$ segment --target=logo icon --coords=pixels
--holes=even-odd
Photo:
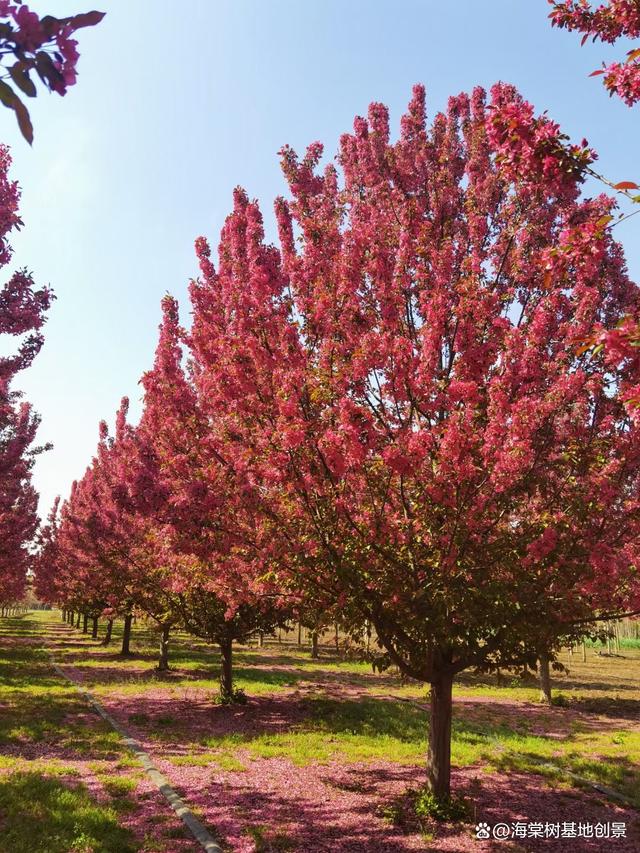
[[[490,838],[490,827],[488,823],[484,822],[481,822],[476,825],[476,838],[482,840]]]

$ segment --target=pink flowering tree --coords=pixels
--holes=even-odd
[[[153,483],[149,478],[149,464],[143,456],[136,429],[127,423],[128,400],[124,398],[118,411],[114,436],[109,436],[106,423],[102,422],[97,453],[82,479],[73,486],[69,499],[64,503],[52,538],[58,556],[53,560],[43,552],[38,571],[39,587],[50,590],[46,600],[53,600],[71,610],[79,610],[92,616],[106,615],[110,619],[119,614],[125,619],[122,654],[128,654],[131,619],[134,609],[157,625],[160,635],[159,671],[168,669],[169,630],[180,620],[175,591],[187,561],[175,555],[164,529],[147,513],[140,511],[138,495],[144,490],[145,502],[149,501]]]
[[[533,666],[542,648],[551,655],[561,642],[593,630],[597,619],[624,612],[637,598],[640,462],[637,428],[614,391],[626,376],[580,345],[596,328],[611,329],[638,304],[638,290],[627,277],[622,251],[605,225],[615,203],[605,196],[581,200],[580,183],[593,155],[586,146],[566,147],[556,124],[535,112],[511,87],[499,84],[488,102],[482,90],[452,98],[446,111],[427,124],[423,88],[416,87],[397,142],[390,141],[387,109],[376,103],[341,140],[338,171],[331,163],[320,173],[321,144],[313,144],[302,159],[286,147],[281,156],[292,199],[276,201],[281,250],[265,243],[259,207],[240,190],[222,233],[217,271],[205,240],[196,243],[203,275],[191,290],[195,313],[191,345],[198,350],[198,383],[215,429],[216,450],[233,470],[237,489],[255,516],[254,534],[245,536],[246,556],[283,586],[314,589],[317,599],[335,603],[374,627],[380,648],[378,661],[432,686],[427,780],[438,800],[449,796],[452,680],[463,669]]]
[[[22,135],[30,144],[33,140],[33,129],[28,110],[21,96],[32,98],[37,95],[36,82],[38,78],[50,92],[65,95],[68,88],[76,83],[76,67],[78,59],[77,42],[72,36],[78,29],[98,24],[105,15],[101,12],[93,11],[64,18],[46,15],[41,18],[20,1],[0,0],[0,102],[14,112]]]
[[[168,295],[162,302],[163,315],[153,368],[141,379],[145,390],[144,409],[139,428],[139,464],[129,467],[133,494],[141,512],[161,528],[164,541],[183,569],[166,581],[178,601],[177,607],[187,630],[218,647],[221,654],[220,695],[223,703],[243,700],[244,696],[233,688],[233,642],[244,642],[255,631],[269,632],[287,619],[287,614],[272,584],[258,578],[247,558],[246,534],[256,526],[249,507],[237,490],[233,467],[220,453],[215,421],[210,417],[201,395],[206,392],[197,379],[204,372],[192,347],[188,373],[183,366],[183,349],[190,340],[179,324],[178,304]]]
[[[560,2],[549,0],[552,7],[550,17],[553,25],[582,33],[582,45],[590,38],[613,44],[621,38],[634,39],[640,38],[640,4],[635,0],[611,0],[597,5],[586,0],[567,0]],[[616,94],[630,107],[640,100],[640,45],[629,50],[624,61],[612,63],[594,71],[591,76],[602,76],[604,84],[610,95]]]
[[[13,385],[16,375],[29,366],[43,344],[41,329],[52,298],[49,288],[36,289],[30,275],[25,271],[17,271],[0,290],[0,338],[3,354],[0,359],[0,601],[4,603],[19,598],[24,590],[26,572],[30,564],[29,544],[37,527],[37,495],[31,481],[33,465],[36,457],[42,449],[34,445],[39,418]],[[6,146],[0,146],[0,267],[6,266],[11,260],[11,247],[8,241],[9,232],[21,224],[18,212],[19,191],[16,183],[9,179],[10,157]],[[17,342],[12,351],[10,342],[13,337]]]

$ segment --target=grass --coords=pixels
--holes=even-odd
[[[120,826],[116,809],[95,803],[82,785],[73,785],[37,772],[15,772],[0,778],[0,812],[2,816],[2,849],[16,853],[30,853],[35,850],[50,853],[90,853],[97,851],[104,853],[134,853],[136,849],[130,832]]]
[[[56,674],[42,645],[43,630],[50,622],[52,614],[38,614],[38,619],[29,616],[0,619],[0,750],[6,753],[0,756],[0,849],[15,853],[37,850],[47,853],[124,853],[147,850],[167,851],[166,845],[149,846],[122,825],[122,816],[138,809],[134,796],[142,766],[123,746],[119,737],[95,712],[69,683]],[[80,778],[85,773],[94,776],[105,792],[99,803]]]
[[[259,825],[248,826],[246,831],[255,843],[255,853],[284,853],[287,851],[295,849],[295,842],[284,832],[271,830]]]
[[[427,747],[428,706],[426,685],[401,680],[395,673],[375,674],[365,663],[340,660],[325,648],[319,661],[311,659],[307,648],[273,642],[260,649],[239,646],[234,655],[236,686],[254,700],[264,697],[296,711],[288,724],[274,730],[260,720],[239,732],[209,735],[180,713],[181,704],[201,707],[203,720],[210,720],[217,688],[219,656],[215,649],[178,631],[171,640],[171,673],[155,673],[157,636],[142,622],[135,626],[132,641],[135,657],[122,660],[117,654],[120,626],[116,622],[112,647],[104,648],[79,632],[73,632],[55,649],[59,661],[80,671],[92,692],[131,703],[130,723],[141,727],[176,767],[199,767],[231,773],[248,771],[253,761],[282,757],[300,768],[311,764],[390,762],[408,766],[423,766]],[[640,807],[640,649],[630,640],[619,656],[605,657],[589,646],[585,663],[580,649],[571,657],[564,651],[561,659],[570,671],[554,675],[554,688],[561,693],[564,707],[548,709],[538,704],[538,686],[504,672],[501,677],[464,672],[455,683],[452,758],[453,766],[477,765],[489,772],[517,771],[542,775],[553,785],[572,784],[561,771],[567,771],[617,790]],[[139,772],[139,764],[119,748],[116,736],[91,714],[75,692],[53,676],[41,649],[30,647],[0,649],[0,675],[8,691],[2,697],[10,712],[0,718],[0,745],[61,743],[103,767],[112,761],[118,769]],[[127,810],[135,792],[135,781],[109,783],[104,770],[97,770],[115,815]],[[13,636],[33,637],[48,630],[57,614],[35,614],[29,629],[27,620],[4,620],[0,629]],[[288,838],[257,824],[248,829],[258,850],[287,850]],[[64,763],[48,765],[33,766],[63,784]],[[17,772],[23,766],[9,755],[0,759],[0,771]]]
[[[230,751],[219,751],[213,752],[192,752],[186,755],[178,756],[174,756],[170,758],[171,763],[177,766],[204,767],[217,767],[223,770],[231,772],[244,772],[248,768]]]

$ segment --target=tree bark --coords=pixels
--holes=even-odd
[[[67,613],[65,609],[62,609],[61,617],[63,622],[67,620]]]
[[[299,621],[298,626],[297,644],[299,647],[302,643],[302,626],[300,622]]]
[[[259,631],[258,638],[258,644],[261,649],[264,645],[264,642],[265,636],[263,631]]]
[[[87,632],[88,634],[88,616],[85,612],[83,615],[83,621],[82,632],[86,634]]]
[[[97,617],[93,617],[92,624],[92,639],[97,639],[98,635],[98,619]]]
[[[314,630],[311,635],[312,642],[311,657],[313,659],[319,658],[318,639],[318,631]]]
[[[110,644],[111,640],[113,625],[113,619],[108,619],[107,626],[105,636],[102,641],[102,645],[107,646]]]
[[[126,656],[130,655],[130,642],[132,619],[132,613],[125,614],[124,622],[124,626],[122,642],[121,655]]]
[[[75,626],[76,628],[80,628],[81,617],[81,613],[79,611],[77,614],[76,626]]]
[[[169,670],[169,637],[171,628],[170,624],[164,624],[161,626],[160,651],[158,665],[157,667],[158,671],[165,672]]]
[[[220,693],[222,700],[228,702],[233,700],[233,680],[232,657],[232,640],[225,638],[219,642],[221,653]]]
[[[429,789],[436,799],[441,802],[447,799],[450,795],[451,749],[452,695],[453,674],[443,674],[436,680],[431,682],[430,703],[430,719],[427,764],[427,778]]]
[[[550,663],[548,653],[544,651],[539,653],[539,664],[538,668],[540,684],[540,701],[551,706],[552,703],[551,683],[550,670]]]

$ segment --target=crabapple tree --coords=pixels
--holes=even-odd
[[[262,575],[353,612],[374,627],[380,645],[379,666],[397,665],[404,674],[432,685],[427,778],[438,799],[449,796],[452,680],[462,670],[534,665],[541,644],[551,653],[563,639],[583,634],[599,615],[621,612],[637,594],[640,458],[637,428],[614,392],[625,376],[580,345],[596,328],[611,329],[638,304],[638,292],[627,276],[622,250],[605,226],[614,204],[610,197],[580,198],[583,174],[594,156],[586,145],[565,146],[556,123],[535,113],[510,85],[498,84],[488,98],[481,89],[455,97],[428,125],[423,88],[416,87],[397,141],[391,142],[387,108],[375,103],[341,140],[338,164],[318,170],[323,146],[314,142],[302,159],[285,147],[281,160],[292,198],[275,203],[281,250],[265,242],[259,207],[240,189],[222,232],[217,270],[205,239],[196,241],[202,274],[191,290],[195,317],[191,334],[203,410],[215,428],[212,446],[233,472],[234,488],[253,516],[253,529],[236,535]]]

